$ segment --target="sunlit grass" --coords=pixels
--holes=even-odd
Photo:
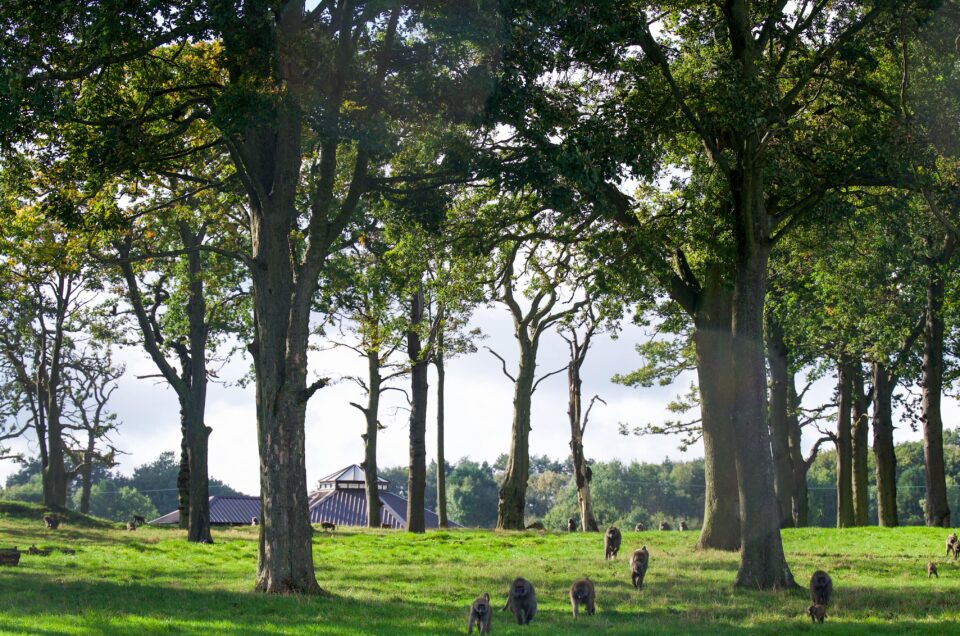
[[[49,557],[23,555],[20,566],[0,568],[0,633],[59,634],[185,633],[190,634],[448,634],[465,632],[467,608],[474,597],[487,590],[500,607],[509,581],[521,574],[537,587],[539,613],[529,627],[510,625],[508,612],[494,615],[495,634],[782,633],[960,633],[960,564],[942,557],[946,530],[929,528],[824,530],[785,530],[784,541],[792,571],[803,586],[814,568],[828,569],[836,584],[826,625],[811,625],[805,614],[808,603],[805,591],[762,593],[734,590],[731,585],[739,561],[736,554],[693,551],[696,532],[625,532],[620,559],[605,562],[600,534],[497,533],[482,531],[439,531],[416,536],[394,531],[341,529],[314,535],[314,556],[318,580],[333,596],[317,598],[263,596],[252,591],[256,562],[256,527],[216,530],[213,545],[187,544],[177,529],[143,528],[135,532],[77,518],[50,532],[42,526],[39,508],[0,506],[0,546],[52,548]],[[572,620],[567,592],[573,579],[587,575],[597,586],[597,616]],[[632,589],[627,563],[630,551],[645,544],[651,551],[651,565],[642,592]],[[941,579],[927,580],[926,562],[937,561]]]

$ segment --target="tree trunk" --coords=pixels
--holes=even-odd
[[[312,529],[309,523],[308,494],[306,481],[304,428],[306,405],[307,346],[309,330],[309,303],[304,304],[300,294],[314,295],[315,281],[299,290],[291,265],[288,217],[295,189],[279,168],[275,184],[272,169],[266,181],[272,194],[263,210],[251,212],[251,235],[255,266],[251,270],[254,305],[255,339],[251,347],[255,364],[258,435],[262,513],[259,544],[256,589],[268,593],[316,594],[321,592],[314,573],[312,553]],[[277,140],[275,153],[299,156],[299,120],[294,130],[282,130],[273,134],[266,130],[253,129],[247,132],[248,141],[254,143],[263,135]],[[296,149],[284,148],[284,143],[296,145]],[[296,173],[287,176],[295,182]],[[273,142],[263,144],[273,149]]]
[[[442,328],[438,331],[437,340],[437,350],[434,361],[437,372],[437,498],[437,511],[439,527],[444,528],[448,527],[446,492],[445,482],[446,476],[444,428],[445,409],[444,405],[445,389],[445,370],[444,359],[443,332]]]
[[[789,398],[787,349],[779,323],[768,313],[766,317],[766,328],[770,381],[769,427],[771,437],[774,467],[775,488],[779,509],[781,528],[794,526],[793,506],[794,496],[794,471],[790,454],[789,427]]]
[[[593,511],[590,489],[590,473],[585,457],[583,445],[583,422],[582,387],[581,368],[589,343],[589,331],[585,343],[579,344],[574,336],[569,341],[571,358],[568,368],[568,415],[571,431],[570,445],[580,514],[581,531],[599,531],[599,527]]]
[[[735,442],[732,416],[736,381],[734,371],[731,331],[732,325],[732,294],[720,281],[713,281],[704,291],[700,306],[694,317],[696,328],[694,336],[698,380],[701,402],[705,472],[705,494],[703,522],[696,549],[738,550],[740,545],[739,495],[735,462],[729,461],[735,456]]]
[[[409,429],[409,461],[407,523],[407,532],[421,533],[425,531],[426,454],[425,449],[426,413],[428,397],[428,380],[427,376],[429,361],[423,354],[420,335],[417,331],[423,319],[424,309],[424,300],[422,291],[418,291],[411,297],[411,328],[408,334],[408,355],[412,365],[411,374],[411,409]]]
[[[806,482],[808,466],[803,454],[801,443],[802,433],[799,421],[798,409],[800,405],[795,385],[795,376],[792,371],[788,371],[788,398],[789,402],[788,421],[788,440],[791,459],[793,486],[792,513],[795,527],[806,527],[809,523],[809,512],[808,491]]]
[[[188,534],[188,541],[198,543],[213,543],[211,533],[209,499],[208,452],[208,440],[212,429],[205,426],[202,420],[191,423],[190,438],[189,442],[190,496]]]
[[[84,514],[89,514],[90,510],[90,497],[92,485],[92,471],[93,457],[96,441],[96,437],[92,427],[88,432],[88,442],[84,453],[83,460],[84,464],[81,473],[81,494],[79,511]]]
[[[874,387],[873,404],[873,443],[875,458],[879,525],[883,527],[894,527],[898,526],[896,495],[896,461],[893,438],[892,395],[896,385],[896,381],[882,364],[874,362],[872,366],[872,379]]]
[[[838,375],[838,407],[836,452],[837,528],[844,528],[854,526],[853,492],[852,485],[852,437],[851,433],[852,383],[850,364],[847,360],[842,360],[837,363]]]
[[[177,476],[176,484],[178,495],[179,527],[185,529],[189,528],[190,492],[190,435],[188,430],[186,401],[181,399],[181,442],[180,465]]]
[[[944,338],[943,308],[945,289],[941,263],[935,258],[931,264],[930,278],[927,283],[927,294],[923,335],[922,392],[922,418],[924,439],[923,443],[925,464],[925,525],[944,527],[950,526],[950,512],[947,500],[943,444],[943,423],[941,409],[941,400],[943,384],[944,360],[943,344]]]
[[[504,480],[499,492],[499,500],[497,528],[519,530],[525,528],[525,496],[529,474],[529,438],[532,394],[536,364],[536,344],[521,336],[518,340],[520,345],[520,360],[518,373],[515,383],[513,418],[510,451]]]
[[[741,170],[746,170],[740,181],[734,180],[739,228],[732,320],[734,375],[736,384],[733,414],[733,424],[736,437],[735,453],[740,497],[741,561],[735,585],[757,589],[792,588],[795,584],[784,555],[780,531],[780,518],[774,486],[773,462],[766,418],[766,368],[764,350],[763,321],[769,251],[767,236],[767,212],[764,207],[761,166],[747,162]],[[754,153],[759,140],[753,136],[748,143]]]
[[[373,528],[379,528],[381,524],[381,510],[379,494],[378,475],[377,448],[379,425],[379,404],[381,389],[380,356],[379,350],[368,350],[366,354],[368,362],[368,402],[364,412],[366,424],[366,430],[362,437],[364,444],[364,460],[365,488],[367,511],[367,526]]]
[[[868,508],[869,504],[869,485],[868,468],[869,438],[868,403],[864,388],[863,366],[859,360],[852,367],[852,387],[853,391],[852,416],[852,440],[853,444],[852,455],[852,479],[854,514],[854,526],[866,526],[869,522]]]

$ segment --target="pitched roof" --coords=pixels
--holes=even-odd
[[[250,524],[253,517],[261,518],[261,503],[259,497],[243,496],[211,496],[209,500],[210,514],[210,524]],[[155,525],[175,524],[179,523],[180,517],[179,509],[148,522]]]
[[[331,474],[321,479],[319,483],[352,482],[366,483],[366,480],[364,471],[358,464],[353,464]],[[388,484],[389,482],[383,478],[378,476],[377,480],[378,484]]]

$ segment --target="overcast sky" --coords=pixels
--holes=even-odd
[[[609,377],[634,369],[640,360],[633,346],[646,338],[643,330],[628,324],[617,340],[598,336],[584,366],[584,400],[597,393],[608,403],[595,406],[585,437],[586,456],[600,460],[660,462],[665,458],[690,459],[703,456],[699,444],[683,454],[677,450],[677,438],[659,436],[625,437],[618,434],[618,421],[639,424],[667,419],[666,403],[689,386],[694,374],[684,374],[674,386],[634,389],[612,384]],[[490,461],[508,450],[512,412],[512,383],[502,374],[500,362],[484,350],[447,363],[447,460],[453,462],[462,457]],[[128,368],[111,403],[123,423],[114,440],[125,453],[118,468],[128,475],[136,466],[153,460],[163,451],[178,449],[180,435],[178,405],[174,392],[155,380],[135,378],[157,373],[151,362],[139,350],[129,349],[121,356]],[[259,492],[254,390],[253,384],[245,388],[211,385],[208,395],[207,423],[212,429],[209,458],[211,475],[250,495]],[[360,389],[348,381],[321,390],[309,401],[306,425],[308,485],[312,488],[322,476],[363,459],[363,415],[348,402],[364,402]],[[565,373],[544,380],[534,395],[530,447],[532,453],[564,459],[570,452]],[[398,392],[387,392],[380,419],[385,425],[378,447],[380,467],[404,465],[408,462],[408,411],[395,409],[404,401]],[[472,322],[489,336],[485,342],[506,358],[510,368],[517,359],[510,316],[501,306],[480,309]],[[347,349],[311,353],[311,370],[316,377],[365,373],[365,361]],[[551,332],[541,344],[538,368],[543,372],[553,371],[567,363],[567,343]],[[436,456],[435,401],[436,380],[431,366],[427,448],[428,462]],[[831,380],[825,380],[808,396],[810,405],[830,398]],[[245,370],[247,362],[239,359],[219,374],[223,380],[233,380]],[[956,399],[944,399],[945,422],[952,428],[957,420]],[[18,468],[11,462],[0,462],[0,481]],[[919,438],[904,426],[895,433],[898,440]],[[804,435],[808,446],[816,437],[815,432]],[[36,454],[34,442],[27,449]]]

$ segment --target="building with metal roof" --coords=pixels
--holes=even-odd
[[[366,526],[367,514],[366,508],[365,475],[360,466],[354,464],[321,479],[318,489],[309,495],[308,505],[311,523],[332,523],[338,526]],[[259,497],[241,496],[210,496],[211,525],[249,525],[253,518],[261,519],[261,503]],[[377,484],[380,495],[381,513],[380,518],[381,526],[397,529],[406,529],[407,500],[388,490],[390,482],[378,476]],[[148,522],[157,525],[179,524],[179,511],[174,511]],[[425,527],[439,528],[439,520],[435,512],[425,508]]]

